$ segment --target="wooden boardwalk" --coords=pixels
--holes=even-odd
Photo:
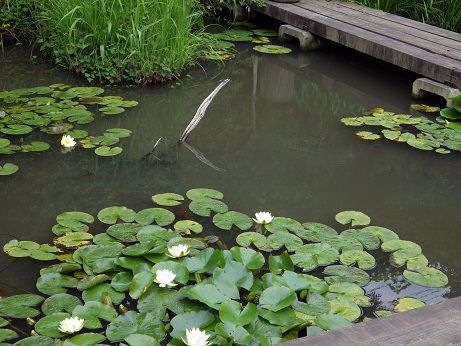
[[[322,0],[301,0],[297,3],[291,4],[266,1],[267,6],[258,10],[259,12],[328,40],[332,41],[379,59],[411,71],[423,76],[461,89],[461,34],[456,33],[377,10],[368,8],[345,1],[337,0],[330,1]]]
[[[389,317],[376,319],[334,331],[331,331],[314,336],[299,339],[283,344],[287,346],[300,346],[304,345],[315,346],[398,346],[406,345],[419,346],[432,346],[461,345],[461,296],[424,308],[396,314]]]

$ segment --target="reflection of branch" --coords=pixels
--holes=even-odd
[[[225,170],[215,165],[205,157],[203,153],[196,148],[184,141],[185,142],[182,142],[196,157],[198,159],[205,164],[210,167],[217,171],[222,172],[226,171]]]
[[[207,108],[213,99],[223,86],[224,86],[231,80],[229,79],[224,79],[213,91],[201,104],[197,110],[196,114],[195,115],[184,131],[180,138],[180,141],[183,142],[186,140],[189,135],[195,128],[199,123],[204,116]]]

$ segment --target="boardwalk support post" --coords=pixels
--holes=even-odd
[[[313,35],[311,33],[298,28],[291,25],[281,25],[279,28],[279,40],[288,40],[291,36],[299,40],[301,50],[314,50],[320,48],[320,40]]]
[[[428,94],[431,94],[443,97],[447,102],[447,107],[452,106],[452,101],[448,98],[455,97],[461,95],[461,91],[459,89],[451,87],[446,85],[427,78],[419,78],[413,83],[412,92],[412,97],[419,99],[428,96]]]

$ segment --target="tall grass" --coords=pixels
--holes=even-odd
[[[202,54],[207,45],[208,37],[200,28],[202,19],[192,0],[48,0],[46,9],[43,14],[44,28],[40,42],[43,49],[53,55],[57,63],[82,73],[88,80],[113,83],[126,82],[145,83],[172,77],[191,64]]]
[[[450,30],[458,32],[461,32],[461,0],[356,0],[354,1],[368,7],[380,9],[387,12],[396,14]]]

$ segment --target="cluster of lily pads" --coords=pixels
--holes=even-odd
[[[364,318],[364,310],[369,317],[386,317],[394,311],[378,310],[363,288],[371,280],[368,272],[377,265],[373,253],[379,249],[390,254],[390,264],[404,268],[403,275],[411,283],[428,287],[442,287],[448,284],[447,275],[430,266],[419,245],[399,238],[397,234],[387,228],[370,225],[371,220],[366,214],[356,211],[342,211],[334,217],[338,223],[350,228],[340,233],[328,225],[311,222],[301,223],[288,217],[274,217],[268,212],[257,213],[253,219],[241,212],[229,211],[220,191],[197,187],[186,192],[189,203],[181,194],[164,193],[151,196],[154,206],[137,212],[124,206],[111,206],[98,211],[97,220],[108,229],[96,235],[95,218],[88,213],[72,211],[59,214],[51,231],[56,235],[53,244],[40,244],[30,241],[11,240],[3,247],[7,255],[15,257],[26,257],[54,263],[42,268],[36,283],[39,294],[23,294],[0,298],[0,342],[13,341],[15,346],[38,345],[88,345],[119,342],[130,345],[187,345],[191,346],[218,345],[274,345],[290,339],[343,327]],[[398,300],[394,310],[398,312],[424,306],[424,302],[408,297]],[[237,232],[236,245],[228,249],[218,235],[232,230]]]
[[[95,107],[102,114],[106,116],[112,116],[123,113],[127,107],[135,107],[138,103],[134,101],[126,100],[119,96],[102,96],[104,89],[97,87],[73,87],[62,84],[56,84],[49,86],[43,86],[5,91],[0,92],[0,137],[0,154],[8,155],[21,152],[25,153],[46,151],[51,148],[49,143],[41,141],[28,141],[23,137],[37,130],[52,135],[66,135],[60,143],[68,150],[78,143],[74,140],[79,140],[82,148],[95,148],[95,154],[102,156],[111,156],[121,153],[122,147],[111,147],[118,143],[121,138],[128,137],[132,131],[118,128],[108,129],[104,134],[97,136],[90,136],[87,131],[75,127],[79,125],[84,125],[90,123],[94,120],[94,112],[88,107]],[[0,175],[9,175],[15,173],[18,169],[18,165],[7,163],[0,167]]]
[[[442,110],[441,115],[432,120],[424,116],[415,116],[404,114],[396,114],[392,112],[388,112],[381,108],[376,108],[358,117],[348,117],[340,120],[347,126],[358,127],[363,127],[368,126],[372,127],[383,128],[379,133],[368,131],[360,131],[355,134],[365,140],[378,140],[383,137],[389,140],[405,143],[414,148],[429,151],[435,150],[438,154],[448,154],[452,151],[461,151],[461,123],[452,121],[444,116],[445,112]],[[439,112],[440,108],[421,105],[412,105],[412,109],[428,112]]]
[[[233,50],[235,46],[234,42],[246,42],[255,44],[253,49],[258,52],[268,54],[286,54],[291,52],[291,49],[283,46],[271,44],[271,37],[277,37],[278,33],[273,30],[253,28],[253,29],[240,26],[237,24],[235,27],[213,35],[218,41],[215,47],[216,51],[207,57],[208,59],[227,60],[235,57]],[[244,23],[244,26],[252,25],[248,23]]]

